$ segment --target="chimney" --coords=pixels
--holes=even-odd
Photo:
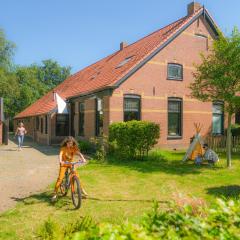
[[[128,44],[125,42],[121,42],[120,45],[120,50],[123,50]]]
[[[195,2],[191,2],[191,3],[187,5],[188,16],[193,14],[193,13],[197,11],[201,8],[202,8],[202,5],[200,3],[193,1]]]

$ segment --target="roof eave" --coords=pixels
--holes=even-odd
[[[85,97],[91,97],[96,94],[103,91],[108,90],[112,90],[116,88],[116,86],[106,86],[95,90],[83,93],[73,96],[67,98],[67,100],[71,100],[70,101],[78,98]]]

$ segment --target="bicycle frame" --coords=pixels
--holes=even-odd
[[[68,181],[67,182],[66,188],[69,189],[71,185],[71,191],[74,191],[74,185],[72,183],[73,181],[72,180],[74,176],[75,176],[79,179],[78,175],[75,169],[75,165],[84,165],[86,164],[80,161],[76,162],[65,162],[62,166],[68,167],[67,168],[67,169],[65,173],[65,176]],[[70,168],[70,173],[69,171]]]

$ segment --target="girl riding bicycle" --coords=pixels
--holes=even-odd
[[[60,167],[59,174],[55,187],[54,194],[52,198],[52,201],[56,201],[57,200],[57,196],[58,190],[63,179],[64,179],[65,173],[67,171],[68,167],[64,166],[64,163],[67,162],[73,162],[73,159],[75,155],[79,156],[82,162],[86,162],[86,160],[79,150],[78,145],[76,141],[73,137],[69,136],[64,139],[61,145],[61,147],[59,155],[59,159]],[[88,195],[82,186],[81,187],[81,191],[83,196],[87,196]]]

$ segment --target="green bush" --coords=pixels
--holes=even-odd
[[[114,146],[114,141],[117,147],[118,153],[127,157],[128,158],[134,158],[143,157],[144,155],[148,155],[149,150],[156,144],[158,139],[160,136],[160,126],[155,123],[144,121],[137,121],[133,120],[133,121],[114,123],[110,125],[109,130],[109,138],[110,146]]]
[[[86,140],[79,140],[78,143],[79,148],[82,153],[86,154],[90,154],[94,152],[95,150],[93,144]]]
[[[178,240],[183,239],[189,240],[196,239],[204,239],[208,240],[212,239],[216,240],[235,239],[240,239],[240,200],[231,200],[225,201],[221,199],[217,199],[216,204],[211,207],[205,207],[197,212],[193,210],[191,205],[185,205],[181,207],[177,205],[172,205],[168,210],[160,211],[156,202],[152,211],[146,215],[144,219],[138,224],[136,224],[129,222],[122,224],[111,224],[107,223],[93,224],[91,219],[80,220],[80,223],[71,224],[72,227],[68,230],[62,228],[62,233],[55,234],[54,231],[58,229],[54,228],[50,231],[48,226],[45,234],[39,235],[40,239],[50,239],[49,237],[55,236],[64,237],[65,240],[74,239],[78,240],[107,239],[105,240],[111,239],[116,240],[120,239],[143,240],[159,240],[163,239],[170,240],[174,239]],[[54,226],[54,224],[49,225]]]
[[[107,151],[107,146],[108,144],[107,137],[105,135],[98,137],[94,137],[90,139],[90,142],[94,145],[95,151],[95,159],[100,161],[104,161],[106,159]]]

